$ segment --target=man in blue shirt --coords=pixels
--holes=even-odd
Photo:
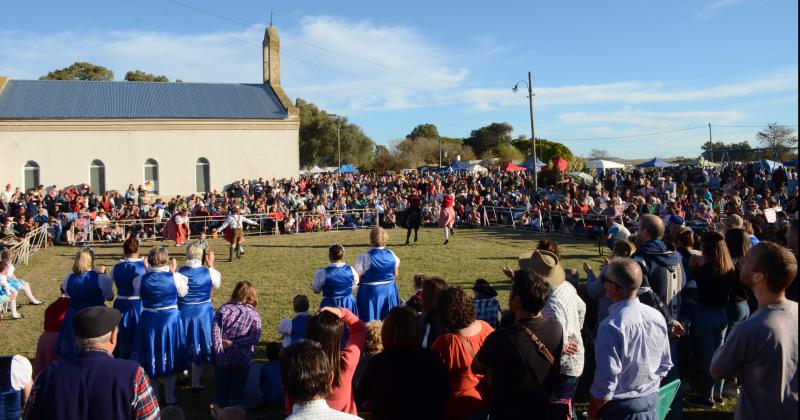
[[[603,280],[606,294],[614,303],[609,309],[609,315],[599,324],[595,348],[595,354],[597,367],[590,392],[592,397],[589,409],[589,419],[606,418],[648,420],[658,420],[659,383],[672,367],[666,321],[661,313],[655,309],[639,302],[637,292],[642,283],[642,272],[638,263],[629,258],[617,258],[609,264]]]

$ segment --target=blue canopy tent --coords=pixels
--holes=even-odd
[[[799,166],[798,165],[798,161],[799,160],[795,159],[783,163],[784,166],[795,167]]]
[[[529,170],[533,168],[532,161],[533,163],[533,159],[532,157],[530,158],[524,162],[517,164],[517,166],[520,166],[525,168]],[[537,168],[540,169],[544,166],[546,166],[546,164],[541,161],[537,158],[536,161]]]
[[[449,166],[448,170],[453,171],[469,171],[472,165],[467,161],[453,161]]]
[[[753,167],[757,169],[766,169],[771,172],[779,168],[785,166],[780,162],[778,162],[767,159],[762,159],[762,160],[753,164]]]
[[[356,173],[360,172],[356,168],[349,164],[345,164],[340,167],[338,171],[340,173]]]
[[[674,167],[679,165],[665,162],[657,158],[653,158],[655,159],[642,163],[635,165],[640,168],[655,168]]]

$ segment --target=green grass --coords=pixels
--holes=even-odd
[[[249,280],[255,284],[259,292],[258,310],[262,318],[263,328],[262,340],[257,349],[256,359],[264,359],[263,343],[280,339],[276,331],[279,320],[292,315],[291,300],[298,293],[308,294],[313,309],[321,299],[310,290],[315,270],[327,264],[327,248],[334,243],[341,243],[346,249],[346,262],[353,264],[357,255],[368,249],[368,231],[353,231],[259,237],[247,237],[246,254],[241,260],[227,261],[228,245],[221,239],[209,241],[217,256],[216,268],[222,273],[222,287],[214,292],[213,301],[215,308],[227,301],[237,280]],[[442,245],[442,232],[438,229],[421,229],[418,243],[404,247],[405,230],[390,230],[389,246],[401,259],[400,274],[397,281],[402,299],[413,294],[412,279],[415,272],[442,276],[449,284],[469,288],[476,278],[485,278],[497,288],[501,305],[506,309],[509,283],[501,271],[504,265],[515,267],[518,256],[535,248],[536,242],[544,236],[503,229],[494,230],[459,230],[446,247]],[[50,303],[58,297],[59,284],[70,269],[76,249],[67,247],[55,247],[40,251],[32,257],[29,265],[17,267],[17,275],[31,283],[34,292],[38,298]],[[20,312],[27,318],[20,321],[3,321],[0,325],[0,354],[21,354],[33,359],[46,305],[38,306],[21,306]],[[597,267],[600,261],[595,243],[559,236],[554,238],[559,244],[565,268],[579,268],[587,260]],[[204,373],[205,392],[195,394],[178,388],[181,405],[190,418],[208,418],[207,409],[213,387],[210,367]],[[121,256],[121,246],[95,246],[98,266],[105,265],[109,270]],[[276,411],[259,409],[255,418],[282,418]],[[182,264],[181,250],[173,246],[168,249]],[[145,243],[142,250],[144,254],[155,243]]]

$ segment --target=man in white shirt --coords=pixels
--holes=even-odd
[[[228,227],[233,230],[230,237],[229,262],[233,260],[233,254],[235,253],[237,258],[241,258],[244,253],[244,249],[241,243],[244,241],[243,228],[244,223],[257,226],[259,224],[241,215],[241,210],[236,206],[231,212],[223,225],[217,229],[217,233],[221,233]]]
[[[332,376],[330,365],[327,357],[319,343],[314,341],[304,340],[285,348],[281,353],[280,363],[281,383],[288,398],[294,402],[291,415],[286,420],[348,420],[361,419],[356,416],[335,410],[329,407],[325,399],[329,393]]]

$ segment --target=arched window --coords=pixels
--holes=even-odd
[[[158,194],[159,188],[158,161],[152,159],[147,159],[144,165],[144,188],[153,193]]]
[[[23,183],[25,191],[28,191],[39,186],[40,184],[40,168],[38,164],[34,161],[27,161],[23,168],[23,175],[24,181]]]
[[[196,189],[198,193],[205,193],[210,191],[210,165],[209,161],[205,158],[202,157],[197,160],[196,165]]]
[[[104,193],[106,191],[105,174],[105,168],[104,163],[100,160],[96,159],[91,162],[89,169],[90,169],[90,185],[93,191],[98,194]]]

